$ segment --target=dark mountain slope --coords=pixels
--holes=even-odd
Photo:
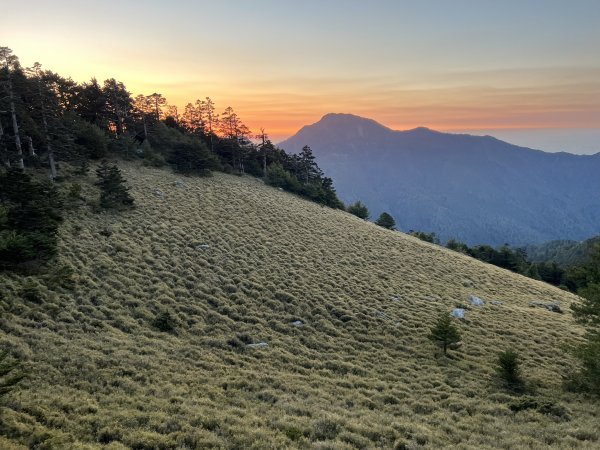
[[[513,145],[488,136],[476,136],[442,133],[424,128],[402,131],[391,130],[372,120],[346,114],[328,114],[315,124],[303,127],[297,134],[280,144],[284,149],[295,152],[310,144],[320,165],[333,179],[342,199],[347,202],[360,199],[367,203],[374,217],[385,210],[393,215],[401,228],[434,231],[444,239],[453,237],[471,244],[481,243],[500,244],[507,242],[516,245],[559,239],[585,239],[600,232],[600,155],[581,156],[564,153],[547,153]]]

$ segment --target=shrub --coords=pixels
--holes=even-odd
[[[0,398],[1,398],[13,390],[16,385],[25,377],[19,370],[20,367],[17,361],[9,359],[9,355],[8,351],[0,351]]]
[[[82,188],[81,184],[77,183],[72,183],[74,184],[71,184],[68,191],[68,195],[69,199],[75,200],[79,200],[83,197],[81,196],[82,190]]]
[[[524,411],[530,409],[535,410],[542,414],[553,416],[559,419],[567,421],[571,419],[569,410],[562,405],[552,400],[544,399],[539,399],[528,396],[520,399],[509,404],[509,409],[514,412]]]
[[[497,368],[496,370],[499,377],[506,382],[508,386],[515,388],[521,386],[522,382],[520,370],[520,361],[517,352],[511,349],[507,349],[499,353],[497,361]]]
[[[152,325],[158,330],[164,332],[168,332],[170,333],[175,331],[177,325],[177,321],[169,311],[165,311],[158,314],[153,320]]]

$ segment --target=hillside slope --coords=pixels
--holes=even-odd
[[[382,211],[390,212],[402,230],[418,230],[437,233],[443,240],[454,238],[469,244],[524,245],[559,239],[581,240],[600,234],[600,197],[593,194],[600,191],[600,155],[576,155],[565,153],[547,153],[513,145],[491,137],[443,133],[424,128],[402,131],[391,130],[372,120],[348,114],[328,114],[316,123],[303,127],[300,131],[279,145],[288,151],[297,153],[305,145],[311,146],[319,165],[333,180],[341,199],[348,203],[359,199],[366,203],[375,220]]]
[[[76,269],[76,287],[48,289],[34,276],[25,283],[18,275],[0,274],[2,284],[0,341],[28,363],[29,381],[6,399],[2,411],[0,448],[90,449],[303,448],[391,448],[397,440],[412,449],[454,446],[458,448],[592,448],[598,445],[598,407],[579,396],[561,393],[561,374],[574,363],[559,347],[578,340],[583,330],[573,324],[568,305],[577,298],[557,289],[396,232],[385,230],[341,211],[332,210],[269,187],[254,179],[220,174],[205,179],[185,178],[183,187],[171,172],[123,165],[138,208],[122,213],[95,214],[89,205],[73,210],[61,230],[61,263]],[[514,413],[508,405],[517,398],[498,387],[493,377],[496,353],[512,345],[523,355],[526,378],[539,384],[539,397],[553,396],[568,408],[571,421],[530,410]],[[464,321],[457,321],[463,335],[463,346],[448,359],[438,355],[426,334],[439,313],[467,303],[470,293],[487,301],[485,307],[469,307]],[[169,311],[175,318],[175,332],[160,332],[155,325],[157,315]],[[529,306],[531,300],[560,301],[565,315]],[[97,196],[90,175],[83,192],[90,201]],[[250,348],[245,344],[267,342],[267,348]]]

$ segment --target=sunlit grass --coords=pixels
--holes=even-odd
[[[402,443],[409,448],[592,448],[599,445],[598,406],[591,401],[561,391],[561,375],[575,363],[560,347],[579,338],[583,331],[573,323],[568,306],[577,299],[568,293],[393,231],[388,231],[343,212],[325,208],[264,185],[256,179],[218,174],[209,178],[185,178],[186,188],[175,186],[176,174],[122,163],[138,208],[121,213],[94,213],[93,203],[97,196],[92,176],[83,181],[87,204],[71,211],[61,230],[60,264],[74,268],[77,285],[73,290],[47,286],[41,278],[2,274],[0,340],[27,364],[30,376],[24,387],[7,398],[2,412],[0,448],[106,448],[110,449],[279,448],[391,448]],[[511,346],[522,356],[524,377],[537,387],[536,395],[558,401],[570,411],[573,420],[565,421],[530,410],[513,413],[508,406],[516,396],[502,389],[494,378],[497,352]],[[426,337],[439,313],[467,303],[470,293],[484,299],[486,307],[468,307],[465,320],[458,322],[464,343],[446,359]],[[528,306],[532,300],[559,301],[565,315]],[[166,313],[174,320],[174,331],[164,333],[156,327],[156,316]],[[39,290],[42,301],[23,300],[24,284]],[[269,347],[250,349],[245,344],[266,342]],[[157,188],[166,194],[161,198],[152,193]]]

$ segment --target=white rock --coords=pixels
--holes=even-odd
[[[451,313],[452,316],[456,318],[463,319],[465,314],[465,310],[461,308],[455,308]]]
[[[260,343],[255,343],[247,344],[247,347],[250,348],[266,348],[269,346],[268,343],[264,342],[258,342]]]
[[[484,306],[485,304],[485,302],[483,300],[476,296],[472,295],[470,295],[469,298],[471,305],[476,306]]]

